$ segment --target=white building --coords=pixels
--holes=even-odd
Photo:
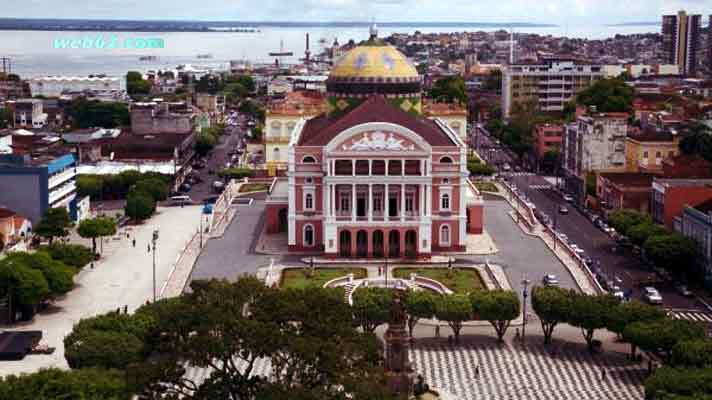
[[[48,76],[46,77],[34,78],[30,79],[30,87],[32,96],[59,97],[61,94],[69,92],[81,92],[85,91],[102,92],[113,92],[117,93],[126,91],[125,85],[126,81],[125,77],[82,77],[60,76]]]

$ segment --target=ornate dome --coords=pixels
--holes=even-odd
[[[330,79],[369,80],[379,80],[387,82],[420,81],[419,74],[407,57],[395,48],[378,40],[369,40],[369,41],[349,51],[336,61],[329,76]]]

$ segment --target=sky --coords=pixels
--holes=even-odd
[[[589,24],[610,24],[645,21],[650,22],[660,21],[660,15],[684,9],[691,13],[712,14],[712,0],[199,0],[2,0],[4,16],[22,18],[146,19],[269,21],[378,21],[429,21],[498,22],[521,22],[582,25]]]

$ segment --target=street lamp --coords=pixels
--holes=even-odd
[[[521,282],[523,286],[523,293],[522,291],[523,299],[523,314],[522,337],[522,342],[524,343],[526,331],[527,319],[527,300],[528,294],[527,289],[530,282],[528,279],[524,278]]]
[[[158,229],[154,229],[152,238],[153,260],[153,301],[156,302],[156,246],[159,235],[159,233]]]

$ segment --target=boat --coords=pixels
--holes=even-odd
[[[205,54],[198,54],[197,57],[199,59],[212,59],[213,57],[213,55],[211,54],[207,54],[207,53]]]
[[[139,59],[139,61],[155,61],[158,59],[157,56],[140,56]]]

